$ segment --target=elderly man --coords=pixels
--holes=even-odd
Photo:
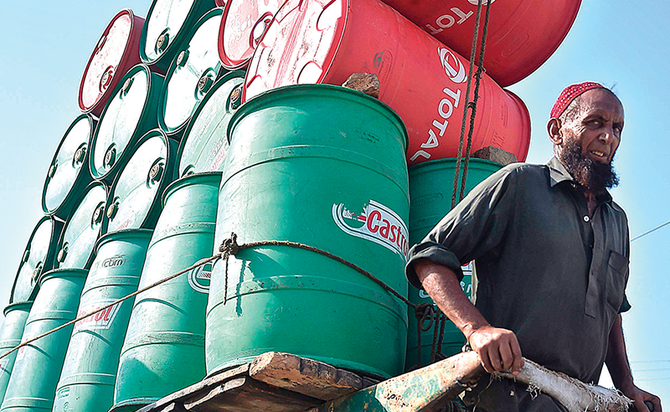
[[[555,157],[546,165],[516,164],[507,166],[480,184],[428,234],[422,242],[412,247],[406,271],[410,282],[425,289],[440,308],[462,332],[488,372],[511,370],[515,374],[522,365],[522,355],[550,369],[561,372],[585,382],[597,382],[605,362],[616,387],[633,400],[639,412],[649,411],[644,402],[653,402],[653,411],[661,411],[660,399],[634,386],[627,358],[620,315],[630,308],[624,292],[628,277],[629,237],[626,214],[612,199],[607,190],[619,183],[612,167],[612,160],[620,143],[624,120],[623,105],[610,90],[597,83],[588,82],[566,87],[553,107],[547,129],[554,146]],[[465,403],[477,411],[565,411],[563,407],[546,395],[531,396],[523,385],[507,380],[486,380],[466,396]],[[460,289],[461,265],[474,259],[473,305]]]

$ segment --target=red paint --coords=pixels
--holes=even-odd
[[[220,28],[218,47],[219,54],[224,67],[230,70],[242,68],[247,66],[264,31],[264,27],[268,25],[285,0],[228,0],[225,7]]]
[[[78,101],[80,109],[85,113],[90,113],[99,117],[108,100],[112,97],[113,91],[121,79],[129,69],[140,62],[139,49],[139,43],[144,19],[133,14],[132,10],[126,9],[118,13],[109,24],[98,41],[84,71],[79,89]]]
[[[260,44],[249,66],[245,81],[244,100],[275,87],[303,83],[315,83],[342,84],[352,73],[365,72],[378,74],[381,86],[379,99],[395,110],[405,122],[409,135],[408,161],[410,165],[431,159],[456,157],[464,108],[468,62],[385,4],[377,0],[288,0],[276,16]],[[518,97],[501,89],[489,76],[483,75],[473,137],[472,151],[488,146],[494,146],[515,154],[519,161],[525,161],[530,139],[530,120],[526,107]]]
[[[529,75],[543,64],[555,51],[566,36],[574,21],[580,6],[581,0],[492,0],[491,6],[484,60],[487,73],[503,87],[515,83]],[[476,19],[477,7],[477,0],[442,0],[437,2],[433,0],[382,0],[410,20],[461,55],[469,58]],[[480,40],[488,1],[484,0],[480,25]]]

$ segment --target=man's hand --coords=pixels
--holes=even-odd
[[[488,326],[483,326],[469,334],[468,340],[473,350],[479,355],[485,370],[489,373],[507,371],[511,370],[514,375],[518,374],[519,370],[523,365],[523,361],[520,347],[516,335],[510,330]]]
[[[649,393],[639,388],[633,384],[623,386],[620,390],[628,397],[634,401],[634,405],[638,412],[662,412],[661,402],[659,397]],[[649,409],[645,403],[650,403],[653,405],[653,409]]]

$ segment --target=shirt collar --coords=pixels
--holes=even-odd
[[[570,182],[574,188],[577,184],[573,178],[562,163],[554,156],[547,164],[549,171],[549,183],[552,188],[558,184],[564,182]],[[597,196],[598,203],[608,202],[612,200],[612,198],[608,191],[606,191],[602,194]]]

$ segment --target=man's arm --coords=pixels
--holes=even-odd
[[[478,353],[486,372],[505,371],[511,369],[513,374],[517,374],[523,363],[520,347],[515,334],[510,330],[492,327],[470,301],[462,290],[457,277],[451,269],[426,259],[420,259],[414,263],[414,269],[425,290],[432,298],[438,306],[463,333],[474,351]]]
[[[650,412],[644,402],[650,402],[654,405],[653,412],[662,412],[660,398],[654,395],[640,389],[633,383],[633,379],[628,360],[623,333],[621,314],[618,314],[615,321],[609,336],[607,357],[606,358],[606,363],[615,387],[622,391],[625,395],[634,400],[635,406],[639,412]]]

